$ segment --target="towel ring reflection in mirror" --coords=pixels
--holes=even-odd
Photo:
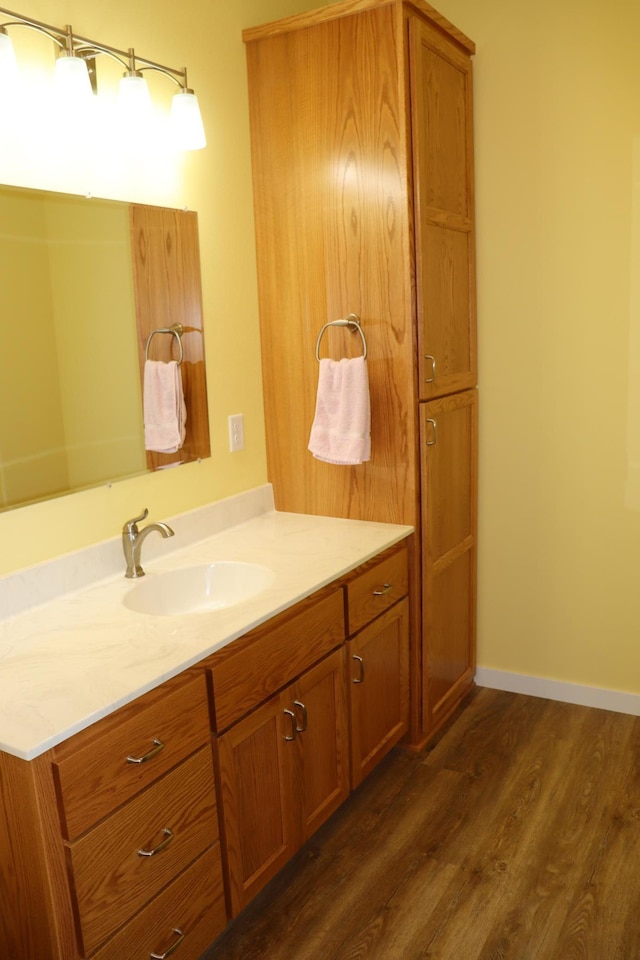
[[[179,367],[181,365],[183,358],[183,353],[182,336],[184,332],[184,326],[180,323],[176,323],[169,327],[152,330],[147,337],[145,349],[145,359],[149,360],[149,348],[151,340],[155,334],[172,334],[177,340],[179,348],[179,357],[177,362]]]
[[[315,353],[317,362],[320,362],[320,355],[319,353],[321,340],[325,330],[331,326],[347,326],[351,328],[353,333],[358,331],[362,340],[363,350],[363,358],[366,359],[367,355],[367,345],[365,336],[361,326],[360,318],[356,314],[352,313],[343,319],[339,319],[325,323],[320,330],[316,343],[316,349]]]

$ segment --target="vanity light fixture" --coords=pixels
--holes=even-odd
[[[181,150],[197,150],[206,146],[206,139],[197,98],[193,90],[188,86],[186,68],[173,68],[139,56],[130,48],[126,51],[74,34],[70,25],[63,29],[29,18],[0,7],[0,14],[12,18],[0,25],[0,83],[4,88],[17,81],[15,53],[6,28],[26,26],[49,37],[58,49],[55,70],[56,87],[66,103],[74,107],[90,103],[90,95],[97,92],[95,60],[98,55],[106,55],[117,61],[126,69],[120,81],[118,100],[128,120],[143,118],[150,108],[150,97],[143,71],[151,70],[168,77],[178,88],[173,97],[170,119],[173,140]]]

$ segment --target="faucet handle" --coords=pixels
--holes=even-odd
[[[138,523],[146,519],[149,513],[148,508],[144,508],[142,514],[125,522],[123,526],[123,533],[131,535],[132,534],[137,534],[137,523]]]

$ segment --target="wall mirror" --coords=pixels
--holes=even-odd
[[[210,455],[203,338],[197,215],[192,212],[87,198],[37,190],[0,186],[0,288],[2,292],[0,368],[0,511]],[[149,333],[182,323],[181,345],[174,335],[154,334],[148,344],[148,357],[156,362],[178,359],[178,347],[182,346],[181,378],[187,411],[185,444],[173,454],[145,451],[142,386]]]

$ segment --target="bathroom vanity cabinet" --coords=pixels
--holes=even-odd
[[[408,730],[408,549],[404,541],[338,579],[169,680],[30,761],[0,752],[0,953],[4,960],[123,960],[174,955],[182,960],[197,960],[226,925],[347,797],[348,792]]]
[[[362,567],[339,588],[331,587],[295,613],[246,638],[238,650],[225,648],[212,658],[211,672],[218,730],[217,744],[232,916],[237,913],[334,811],[363,777],[363,757],[368,772],[407,732],[409,715],[407,664],[409,642],[407,609],[407,551],[405,547]],[[350,668],[357,649],[359,670]],[[355,637],[344,644],[352,629]],[[227,731],[220,729],[235,720]]]
[[[477,423],[472,87],[473,43],[424,0],[346,0],[244,32],[248,67],[268,470],[278,509],[330,516],[410,523],[416,528],[410,661],[411,739],[417,746],[426,741],[453,711],[472,684],[475,668],[475,622]],[[350,467],[319,462],[306,449],[314,416],[318,374],[316,343],[324,324],[353,313],[359,316],[366,341],[371,403],[372,444],[370,462]],[[344,327],[329,327],[322,338],[321,355],[338,359],[362,353],[362,340]]]

